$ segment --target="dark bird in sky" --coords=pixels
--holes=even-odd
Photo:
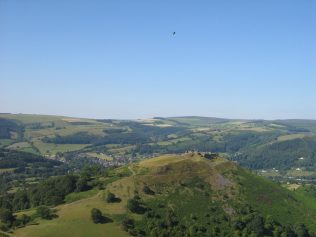
[[[177,32],[173,32],[172,35],[174,36],[176,33]]]

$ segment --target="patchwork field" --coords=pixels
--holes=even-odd
[[[115,166],[150,157],[171,153],[184,153],[190,151],[211,152],[221,154],[245,167],[260,171],[274,168],[281,171],[276,175],[270,172],[268,177],[277,176],[282,176],[284,180],[288,180],[292,175],[298,179],[302,176],[316,177],[316,122],[312,120],[246,120],[199,117],[182,117],[160,118],[137,120],[88,119],[57,116],[16,114],[0,114],[0,148],[15,150],[37,154],[53,159],[67,156],[68,160],[82,162],[83,158],[90,162],[101,163],[105,166]],[[292,172],[297,168],[309,172]],[[300,160],[301,156],[306,160]]]

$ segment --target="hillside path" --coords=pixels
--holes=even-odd
[[[128,166],[128,168],[132,173],[134,177],[136,174],[136,173],[131,166]]]

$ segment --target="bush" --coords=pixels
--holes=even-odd
[[[219,157],[220,156],[216,153],[206,153],[204,156],[204,158],[211,160]]]
[[[121,200],[121,199],[115,196],[116,195],[110,192],[109,191],[106,199],[107,204],[108,203],[114,203],[122,201]]]
[[[105,223],[112,222],[112,219],[111,219],[107,217],[102,214],[101,210],[97,209],[98,208],[95,208],[91,209],[91,219],[92,219],[94,223],[98,224],[99,223]]]
[[[103,217],[102,213],[99,209],[95,208],[94,207],[91,211],[91,217],[94,223],[102,223]]]
[[[36,211],[36,214],[43,219],[48,219],[46,220],[52,219],[53,215],[52,216],[52,212],[50,208],[46,206],[39,206]]]
[[[155,195],[155,192],[148,187],[149,186],[144,186],[143,191],[145,194],[150,195]]]
[[[5,232],[9,230],[9,226],[5,224],[1,223],[0,224],[0,229],[1,231],[5,231]],[[10,237],[10,236],[5,234],[1,232],[0,233],[0,237]]]
[[[81,177],[81,179],[80,177],[76,183],[76,190],[74,191],[78,192],[81,192],[90,190],[91,188],[88,184],[88,179],[84,177]]]
[[[132,219],[127,218],[122,221],[122,226],[125,231],[128,231],[130,229],[134,229],[135,227],[134,220]]]
[[[21,227],[24,226],[31,221],[31,217],[27,215],[23,214],[23,215],[17,218],[16,221],[16,225]]]
[[[137,196],[136,196],[133,198],[128,200],[127,205],[127,207],[131,212],[139,214],[144,214],[146,212],[146,208],[144,207],[140,201],[140,198]]]
[[[15,218],[13,215],[12,211],[8,209],[0,209],[0,221],[4,223],[12,225],[11,224],[14,222]]]

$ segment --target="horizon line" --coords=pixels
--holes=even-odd
[[[303,120],[316,121],[316,117],[315,119],[307,118],[276,118],[272,119],[254,118],[235,118],[210,116],[200,115],[187,115],[167,116],[157,116],[141,118],[128,119],[122,118],[105,118],[89,117],[73,116],[69,115],[51,114],[31,113],[18,113],[4,112],[0,112],[0,116],[3,115],[17,115],[38,116],[43,116],[62,117],[73,118],[82,119],[101,120],[105,119],[112,120],[128,120],[132,121],[136,120],[157,119],[161,118],[163,119],[184,118],[209,118],[213,119],[234,120],[255,121],[261,121],[259,120],[268,121],[289,120]]]

